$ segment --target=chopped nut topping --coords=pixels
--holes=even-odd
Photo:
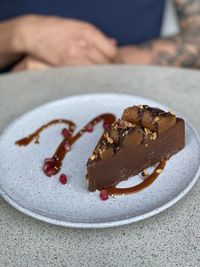
[[[120,120],[116,121],[111,125],[111,128],[116,129],[118,128],[118,124]]]
[[[107,132],[106,131],[105,136],[107,140],[110,144],[113,144],[113,139],[109,136]]]
[[[155,140],[157,136],[156,132],[155,132],[151,134],[150,139],[151,140]]]
[[[119,127],[122,128],[133,128],[137,125],[124,120],[121,120],[119,123]]]
[[[152,134],[152,131],[147,128],[144,128],[145,134],[148,135]]]
[[[156,173],[160,174],[162,171],[162,169],[158,169],[157,168]]]
[[[111,139],[108,135],[107,140],[108,142],[112,144],[113,142],[112,137]]]
[[[145,108],[142,106],[144,105],[142,105],[137,106],[141,109]]]
[[[154,119],[154,122],[158,122],[159,121],[159,117],[157,115]]]
[[[93,161],[96,157],[94,154],[90,156],[90,160],[92,160]]]
[[[98,148],[98,152],[97,152],[100,156],[103,152],[103,149]]]
[[[123,136],[125,136],[130,132],[127,131],[126,130],[123,134]]]
[[[133,128],[137,125],[129,122],[126,122],[125,125],[129,128]]]
[[[118,129],[115,129],[111,128],[111,130],[109,132],[109,136],[113,141],[115,144],[118,144],[119,140],[119,133]]]

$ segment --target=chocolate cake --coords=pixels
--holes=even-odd
[[[102,135],[93,153],[90,157],[87,163],[87,176],[89,185],[88,187],[90,191],[98,190],[115,187],[120,182],[139,173],[145,169],[163,160],[168,159],[184,147],[185,136],[184,129],[184,120],[176,117],[173,113],[164,111],[157,108],[152,108],[146,105],[140,105],[125,109],[123,113],[122,118],[112,124]]]

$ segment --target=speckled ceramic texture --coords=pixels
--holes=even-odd
[[[95,94],[91,95],[76,96],[57,101],[38,108],[26,114],[18,119],[7,128],[3,133],[0,139],[0,183],[1,195],[13,206],[26,214],[38,219],[54,224],[71,227],[94,228],[117,226],[134,222],[150,217],[162,211],[171,206],[185,195],[191,188],[197,179],[199,174],[200,156],[200,145],[199,138],[195,130],[186,121],[186,145],[184,149],[169,160],[164,171],[152,185],[139,193],[125,196],[110,197],[108,201],[100,201],[98,192],[92,193],[88,192],[85,177],[87,160],[94,148],[102,132],[102,125],[98,125],[94,132],[85,134],[78,142],[74,144],[72,150],[67,156],[64,161],[62,172],[67,174],[69,178],[68,184],[64,186],[59,183],[59,175],[49,178],[44,175],[41,169],[43,159],[52,155],[62,138],[60,132],[64,125],[54,126],[46,130],[42,133],[39,146],[33,143],[27,147],[21,148],[14,145],[15,141],[29,134],[45,123],[56,118],[68,118],[77,123],[77,130],[84,125],[91,119],[97,115],[106,112],[112,112],[119,118],[124,108],[137,104],[145,104],[162,108],[168,110],[165,106],[150,100],[128,95],[104,94]],[[121,183],[120,186],[130,186],[134,183],[139,182],[138,176],[130,178],[127,182]]]

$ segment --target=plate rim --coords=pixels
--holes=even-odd
[[[170,200],[159,207],[152,210],[146,213],[124,219],[119,219],[115,221],[101,222],[87,223],[89,222],[73,222],[62,220],[52,218],[32,211],[22,205],[18,204],[16,200],[15,202],[0,186],[0,196],[8,203],[13,207],[19,211],[33,218],[43,222],[50,223],[50,224],[60,226],[72,228],[80,228],[91,229],[104,228],[115,227],[129,224],[143,220],[151,217],[158,214],[167,209],[171,207],[175,204],[180,200],[190,191],[197,181],[200,175],[200,164],[193,178],[189,184],[175,197]],[[137,97],[144,101],[152,101],[158,104],[164,108],[169,108],[168,106],[155,100],[136,95],[117,93],[108,93],[102,92],[104,93],[100,93],[84,94],[74,95],[67,97],[48,102],[42,105],[40,105],[33,109],[19,116],[4,129],[0,136],[1,140],[12,125],[20,121],[23,117],[28,115],[38,109],[43,108],[46,106],[67,100],[68,99],[83,97],[100,96],[106,95],[111,96],[124,96]],[[198,132],[192,125],[188,119],[183,116],[186,124],[189,126],[194,134],[200,148],[200,137]]]

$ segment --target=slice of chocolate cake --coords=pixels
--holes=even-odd
[[[124,110],[122,118],[112,124],[110,128],[104,132],[97,145],[93,153],[90,157],[87,163],[87,176],[89,185],[88,187],[90,191],[99,190],[116,186],[118,183],[131,177],[162,160],[167,159],[184,147],[185,136],[184,129],[184,120],[176,117],[174,114],[156,108],[152,108],[146,105],[140,105],[131,107]]]

